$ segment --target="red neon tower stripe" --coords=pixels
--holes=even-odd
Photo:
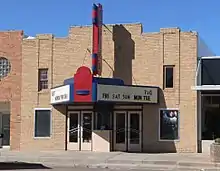
[[[98,55],[97,57],[98,51],[99,38],[98,31],[99,33],[98,24],[98,9],[97,5],[94,4],[93,6],[93,10],[92,14],[93,18],[93,38],[92,53],[92,67],[93,75],[97,75],[97,59]]]
[[[102,32],[103,18],[103,14],[102,5],[100,4],[98,4],[98,50],[97,65],[97,74],[100,75],[101,75],[102,71]]]

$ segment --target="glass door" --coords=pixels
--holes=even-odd
[[[4,135],[3,136],[3,137],[1,144],[2,142],[2,146],[10,146],[10,114],[2,114],[1,112],[0,117],[0,134]]]
[[[92,138],[93,122],[93,112],[89,111],[82,111],[81,116],[81,150],[90,151],[92,150]]]
[[[141,112],[136,111],[132,112],[128,112],[128,151],[137,152],[141,152],[142,133],[142,129]]]
[[[67,131],[68,129],[67,142],[68,142],[67,145],[68,150],[80,150],[80,121],[79,123],[80,119],[80,112],[69,112],[68,121],[68,126]]]
[[[126,111],[117,111],[115,112],[114,113],[114,150],[117,151],[126,151],[127,137],[127,129],[126,131],[127,125],[127,118]]]

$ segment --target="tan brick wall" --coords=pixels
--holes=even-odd
[[[22,58],[22,53],[21,49],[23,33],[22,31],[7,31],[3,32],[0,32],[0,57],[4,57],[8,59],[10,62],[11,66],[11,70],[8,76],[3,78],[0,82],[0,91],[1,89],[0,98],[0,102],[9,102],[10,104],[10,145],[11,149],[15,150],[19,150],[20,146],[20,129],[21,124],[20,117],[21,112],[20,108],[21,104],[21,86]]]
[[[56,75],[55,69],[56,65],[53,66],[53,59],[59,57],[59,53],[52,54],[57,51],[56,50],[57,45],[62,41],[61,54],[65,51],[65,39],[62,39],[56,43],[52,35],[38,35],[37,39],[27,40],[23,40],[23,71],[22,78],[23,82],[22,91],[22,104],[21,109],[22,113],[21,144],[21,149],[26,150],[39,150],[60,149],[64,149],[65,145],[65,116],[61,113],[65,114],[66,106],[61,106],[55,109],[54,107],[52,110],[52,134],[51,138],[40,138],[38,139],[34,138],[34,108],[52,108],[49,103],[50,103],[49,89],[44,91],[38,92],[38,69],[43,68],[50,68],[48,73],[49,77],[49,88],[53,87],[53,82],[57,80],[54,77],[60,75]],[[62,62],[54,60],[57,64],[61,65],[60,69],[62,72]],[[61,78],[57,85],[62,83]],[[66,58],[62,56],[64,60]]]
[[[144,105],[144,114],[143,125],[145,133],[144,134],[144,151],[160,152],[164,151],[165,152],[197,152],[197,140],[196,101],[196,92],[192,91],[191,87],[194,83],[197,60],[197,36],[195,33],[187,32],[180,32],[179,29],[161,29],[161,33],[149,34],[145,34],[142,43],[146,46],[146,51],[143,46],[142,53],[140,56],[136,56],[134,67],[136,67],[134,70],[136,74],[136,80],[139,80],[138,84],[152,85],[156,85],[160,87],[160,105]],[[180,133],[179,131],[180,140],[175,142],[170,141],[170,142],[159,141],[159,108],[178,108],[180,111]],[[163,65],[175,65],[174,74],[174,89],[170,90],[163,90]],[[141,63],[145,64],[145,67],[141,67]],[[143,58],[144,55],[147,58]]]
[[[126,84],[153,85],[161,87],[160,98],[160,105],[144,105],[144,131],[146,136],[144,136],[144,150],[148,151],[151,149],[155,151],[158,149],[165,151],[172,148],[178,151],[196,151],[197,136],[196,131],[196,94],[191,89],[194,80],[197,58],[197,34],[189,32],[181,32],[178,28],[165,29],[161,29],[160,32],[150,33],[142,33],[142,25],[138,23],[137,24],[117,25],[109,25],[103,28],[103,77],[113,77],[122,78]],[[33,111],[35,107],[51,107],[49,104],[49,91],[38,92],[37,82],[38,74],[37,72],[39,68],[45,67],[49,67],[49,88],[61,85],[65,79],[73,76],[78,67],[83,65],[91,67],[91,46],[92,30],[89,25],[84,27],[71,27],[69,31],[69,36],[65,38],[55,38],[51,35],[38,35],[35,40],[23,40],[23,73],[22,77],[23,81],[22,92],[22,131],[21,148],[24,149],[40,149],[64,149],[65,133],[65,108],[57,110],[53,108],[53,126],[52,137],[49,139],[33,139],[33,127],[34,115]],[[159,111],[159,107],[176,108],[180,108],[180,141],[163,143],[158,141]],[[174,90],[163,90],[163,65],[175,65],[174,76]]]

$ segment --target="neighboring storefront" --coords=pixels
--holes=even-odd
[[[22,68],[22,47],[23,31],[1,31],[0,34],[0,138],[0,147],[6,148],[10,148],[13,150],[19,149],[20,147],[21,114],[21,86],[22,80],[21,82]]]
[[[194,90],[198,93],[198,105],[197,103],[198,111],[198,115],[197,119],[198,123],[198,131],[199,139],[198,137],[199,143],[201,148],[200,151],[205,152],[209,152],[210,146],[214,141],[215,139],[220,137],[220,129],[219,125],[220,119],[220,84],[220,79],[218,75],[219,72],[220,58],[219,56],[204,56],[200,58],[199,57],[195,81],[195,85],[191,88]]]

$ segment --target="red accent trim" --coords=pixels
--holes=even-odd
[[[97,17],[97,11],[93,9],[92,13],[92,17],[93,19]]]
[[[92,58],[92,65],[96,65],[97,59],[96,58]]]
[[[98,26],[94,25],[93,26],[93,53],[98,53]]]
[[[74,102],[92,102],[92,81],[93,77],[91,73],[91,70],[87,67],[83,66],[79,68],[78,67],[76,74],[74,76]],[[89,91],[89,94],[83,95],[76,92],[78,91],[82,91],[80,90]]]

